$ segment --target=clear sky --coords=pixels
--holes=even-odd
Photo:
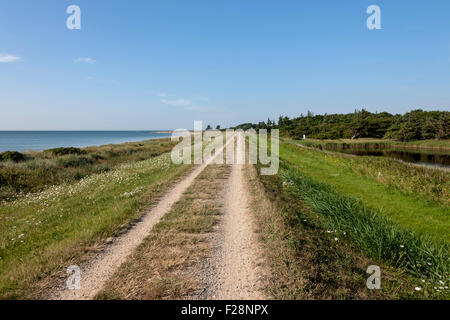
[[[240,0],[107,0],[0,0],[0,130],[122,130],[192,128],[194,120],[203,120],[205,124],[228,126],[244,122],[255,122],[284,115],[295,116],[310,110],[316,113],[345,113],[364,107],[370,111],[406,112],[413,108],[450,110],[450,1],[446,0],[327,0],[290,1]],[[376,3],[381,9],[381,30],[370,30],[366,27],[367,7]],[[67,30],[67,7],[73,3],[81,7],[81,30]]]

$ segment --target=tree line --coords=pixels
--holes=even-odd
[[[346,114],[333,114],[315,115],[310,111],[305,115],[302,114],[298,117],[290,119],[288,116],[280,116],[278,121],[268,119],[267,122],[262,121],[257,124],[245,123],[234,128],[246,130],[252,128],[257,129],[280,129],[280,135],[297,139],[301,139],[304,135],[309,138],[322,139],[347,139],[370,138],[379,138],[392,139],[402,141],[408,141],[432,139],[450,139],[450,112],[446,111],[424,111],[420,109],[411,111],[403,115],[397,114],[394,115],[387,112],[375,113],[374,114],[364,109]]]

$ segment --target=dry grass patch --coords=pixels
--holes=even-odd
[[[244,171],[249,190],[251,213],[254,215],[256,228],[255,231],[263,245],[264,250],[266,267],[272,271],[264,277],[263,285],[264,289],[270,298],[279,299],[294,299],[298,297],[305,282],[301,274],[299,263],[296,256],[295,251],[290,248],[288,239],[293,236],[292,231],[285,225],[283,217],[274,203],[267,198],[264,188],[260,181],[254,166],[246,166]]]
[[[107,283],[102,291],[97,295],[97,299],[178,299],[187,298],[200,289],[201,283],[187,271],[197,265],[205,258],[211,249],[207,240],[208,234],[212,232],[219,219],[221,208],[220,199],[230,167],[223,165],[210,165],[202,172],[188,189],[182,197],[152,230],[150,234]]]

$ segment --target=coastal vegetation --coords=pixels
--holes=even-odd
[[[64,272],[69,265],[81,263],[90,257],[112,237],[125,230],[179,178],[189,170],[190,166],[173,164],[167,151],[171,144],[167,141],[153,141],[100,147],[84,148],[82,154],[53,155],[53,151],[27,155],[29,160],[18,164],[23,165],[28,163],[29,167],[15,167],[15,163],[2,164],[2,174],[7,170],[22,170],[22,181],[29,182],[27,191],[34,190],[12,200],[4,201],[0,204],[0,298],[26,298],[39,297],[41,291],[48,289],[55,277],[66,276]],[[93,163],[79,166],[83,161],[78,157],[89,157]],[[95,166],[106,164],[109,170],[95,170]],[[80,170],[82,176],[76,178],[71,170]],[[42,163],[36,166],[43,170],[32,169],[30,163]],[[30,179],[26,174],[34,174],[36,170],[38,178]],[[73,160],[76,167],[62,165]],[[95,155],[101,156],[97,161]]]
[[[0,153],[0,161],[10,161],[15,162],[17,163],[25,160],[25,156],[22,153],[14,151],[8,151]]]
[[[297,141],[289,140],[285,140],[286,146],[290,146],[296,150],[295,145],[302,146],[313,146],[318,150],[314,153],[312,149],[309,154],[323,155],[324,159],[329,159],[329,161],[322,165],[328,164],[332,161],[335,166],[340,168],[344,168],[358,175],[369,177],[378,184],[401,191],[403,193],[420,197],[420,202],[437,202],[446,205],[450,205],[450,179],[448,171],[443,169],[412,165],[385,157],[377,157],[367,156],[357,157],[338,152],[328,151],[328,148],[319,143],[306,140]],[[319,152],[323,149],[323,153]]]
[[[249,179],[253,201],[251,203],[259,232],[259,236],[265,248],[264,253],[270,267],[271,271],[265,287],[267,292],[276,299],[403,299],[423,297],[423,292],[415,292],[413,288],[418,281],[409,276],[402,271],[391,267],[383,262],[374,260],[369,258],[354,247],[351,242],[346,240],[338,235],[324,224],[323,219],[293,192],[288,191],[281,175],[267,176],[261,176],[254,170],[249,170]],[[379,265],[382,271],[381,290],[368,290],[365,284],[368,276],[366,270],[369,265]]]
[[[22,153],[9,151],[0,154],[0,201],[9,201],[28,193],[41,191],[50,186],[78,181],[92,174],[107,172],[124,163],[133,163],[160,155],[171,150],[175,144],[168,139],[158,139],[145,141],[95,147],[79,148],[58,148],[37,152],[28,152]]]
[[[392,279],[392,273],[396,274],[396,279],[402,282],[402,290],[390,287],[389,292],[400,297],[420,297],[425,298],[448,297],[448,283],[450,279],[449,228],[449,204],[450,178],[447,171],[434,168],[414,166],[384,158],[364,157],[354,157],[344,154],[306,148],[293,141],[280,143],[281,171],[276,177],[258,176],[268,197],[272,199],[278,213],[283,216],[287,234],[294,235],[285,239],[293,244],[298,256],[305,256],[300,245],[307,241],[315,251],[307,256],[320,255],[317,268],[329,269],[330,259],[343,266],[341,272],[345,273],[345,266],[352,252],[371,260],[378,265],[383,265],[384,275]],[[292,232],[298,228],[309,234],[306,230],[312,225],[325,231],[319,241],[327,242],[327,238],[348,245],[347,253],[322,255],[327,248]],[[324,290],[324,280],[330,286],[331,279],[326,276],[316,279],[310,279],[313,290],[308,293],[314,295],[333,295],[328,289]],[[357,278],[366,270],[360,269],[354,263],[353,276]],[[306,268],[301,261],[297,261],[299,270]],[[284,283],[289,287],[294,291],[295,286],[291,283]],[[353,281],[349,270],[347,281]],[[283,198],[289,199],[289,205],[284,203]],[[341,297],[350,297],[341,292]],[[352,295],[359,291],[354,289]]]

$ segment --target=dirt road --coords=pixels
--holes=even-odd
[[[211,241],[213,249],[206,268],[199,266],[195,269],[201,278],[206,279],[204,293],[194,298],[205,299],[265,299],[259,287],[259,271],[258,262],[260,251],[254,233],[253,221],[248,208],[249,197],[243,170],[245,159],[245,143],[243,134],[239,134],[227,141],[225,147],[234,148],[236,161],[232,166],[231,174],[228,180],[222,200],[224,204],[223,214],[218,227]],[[181,197],[197,177],[215,157],[213,157],[193,171],[160,200],[158,204],[144,215],[139,223],[123,235],[118,237],[91,261],[81,267],[81,290],[67,290],[63,284],[52,293],[51,299],[74,300],[84,300],[94,298],[118,269],[149,234],[151,230]],[[215,155],[222,156],[222,150]],[[220,195],[211,195],[220,199]]]
[[[203,298],[208,299],[232,300],[237,299],[265,299],[259,287],[259,270],[260,249],[255,238],[253,223],[248,207],[249,197],[243,170],[245,158],[245,145],[243,135],[237,134],[236,162],[233,166],[226,190],[223,220],[218,229],[216,251],[209,263],[209,288]]]
[[[92,299],[102,288],[104,284],[114,273],[118,268],[147,236],[154,225],[160,221],[161,217],[169,211],[173,204],[179,200],[182,195],[195,179],[214,158],[223,154],[219,151],[216,156],[207,160],[207,161],[198,167],[179,183],[167,194],[161,199],[155,207],[148,211],[134,227],[124,234],[118,237],[104,250],[91,261],[81,267],[81,289],[77,290],[70,290],[65,288],[65,284],[63,284],[52,293],[50,298],[58,300],[85,300]],[[226,142],[228,146],[232,139]]]

